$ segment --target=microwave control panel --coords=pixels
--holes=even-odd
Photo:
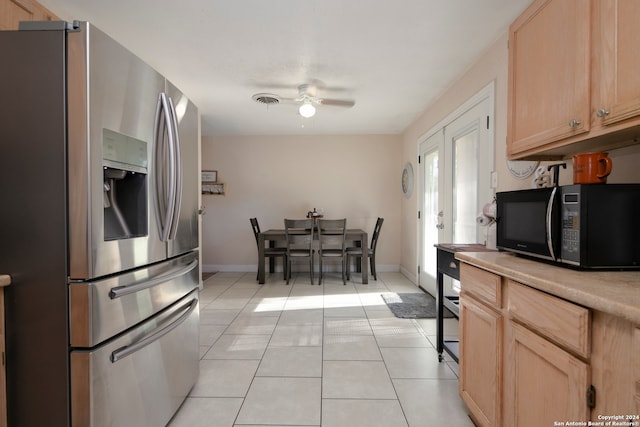
[[[561,237],[561,251],[560,256],[565,262],[569,262],[573,261],[578,262],[580,259],[580,194],[577,192],[562,192],[561,197],[562,230]]]

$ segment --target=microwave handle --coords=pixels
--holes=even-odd
[[[554,250],[555,245],[552,240],[553,236],[552,229],[553,223],[552,219],[556,202],[556,194],[558,187],[554,186],[551,193],[547,206],[546,221],[546,225],[547,243],[550,255],[552,260],[556,260],[556,256]]]

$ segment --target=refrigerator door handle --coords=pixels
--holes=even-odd
[[[182,178],[181,155],[179,134],[177,116],[175,108],[172,100],[169,96],[168,101],[173,126],[174,138],[173,136],[174,152],[174,156],[173,161],[175,169],[174,180],[172,184],[175,188],[175,199],[170,228],[168,238],[171,240],[175,239],[177,231],[179,220],[182,197]]]
[[[181,311],[186,310],[181,316],[168,325],[158,329],[144,338],[132,344],[120,348],[113,351],[110,358],[112,363],[114,363],[136,352],[158,340],[184,322],[196,308],[198,303],[198,298],[195,297],[179,308],[174,315]]]
[[[167,274],[160,275],[150,279],[146,279],[142,281],[133,283],[134,284],[119,286],[109,290],[109,298],[114,299],[127,295],[151,288],[160,284],[171,280],[187,273],[194,269],[199,264],[197,259],[185,266],[171,271]]]
[[[161,241],[165,242],[168,240],[173,218],[173,213],[175,209],[176,197],[175,138],[174,121],[171,115],[170,104],[170,100],[166,93],[160,93],[156,110],[154,150],[155,148],[155,165],[154,170],[156,178],[156,211]],[[168,137],[168,144],[166,140],[165,133]],[[168,173],[164,170],[166,166]]]

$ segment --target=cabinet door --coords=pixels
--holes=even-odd
[[[542,147],[547,144],[586,132],[590,129],[590,3],[583,0],[537,0],[511,24],[509,42],[509,81],[507,147],[508,155],[512,156]]]
[[[460,363],[459,392],[470,411],[472,417],[478,426],[501,426],[502,378],[503,317],[497,312],[463,292],[460,299]]]
[[[634,398],[636,406],[636,413],[640,415],[640,358],[636,357],[634,359],[634,377],[636,386],[635,390],[636,390]],[[633,354],[637,355],[640,354],[640,325],[634,329],[633,348]]]
[[[20,21],[28,21],[33,20],[37,9],[31,1],[25,0],[0,0],[0,25],[0,30],[16,30]]]
[[[31,0],[0,0],[0,30],[17,30],[20,21],[47,20],[56,20],[57,18],[54,14],[36,2]]]
[[[596,124],[600,120],[602,125],[610,125],[632,117],[640,115],[640,45],[638,41],[640,37],[640,27],[637,23],[640,19],[640,3],[636,0],[599,0],[594,2],[595,7],[594,34],[594,53],[597,69],[598,79],[594,84],[594,88],[599,90],[600,98],[594,106],[596,113]]]
[[[594,422],[599,414],[640,414],[640,330],[630,321],[610,314],[594,311],[593,316],[593,351],[591,361],[591,382],[596,390],[596,399],[595,406],[592,410]]]
[[[556,422],[562,422],[568,420],[586,422],[589,418],[589,410],[586,400],[586,392],[590,382],[590,378],[588,365],[541,337],[520,325],[509,321],[508,343],[509,347],[506,378],[508,398],[506,412],[506,425],[525,427],[552,426]]]
[[[5,346],[4,303],[4,288],[0,288],[0,350],[3,357],[0,364],[0,427],[8,425],[7,424],[6,389],[6,367],[4,358],[5,352]]]

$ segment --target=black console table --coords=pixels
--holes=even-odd
[[[457,319],[459,316],[459,297],[455,296],[444,296],[444,274],[454,279],[459,280],[460,276],[459,267],[459,262],[455,257],[455,252],[479,252],[492,251],[483,245],[477,244],[436,244],[437,254],[436,300],[437,338],[437,350],[439,363],[444,359],[443,352],[446,351],[457,363],[459,360],[459,340],[444,341],[444,308],[447,308]]]

